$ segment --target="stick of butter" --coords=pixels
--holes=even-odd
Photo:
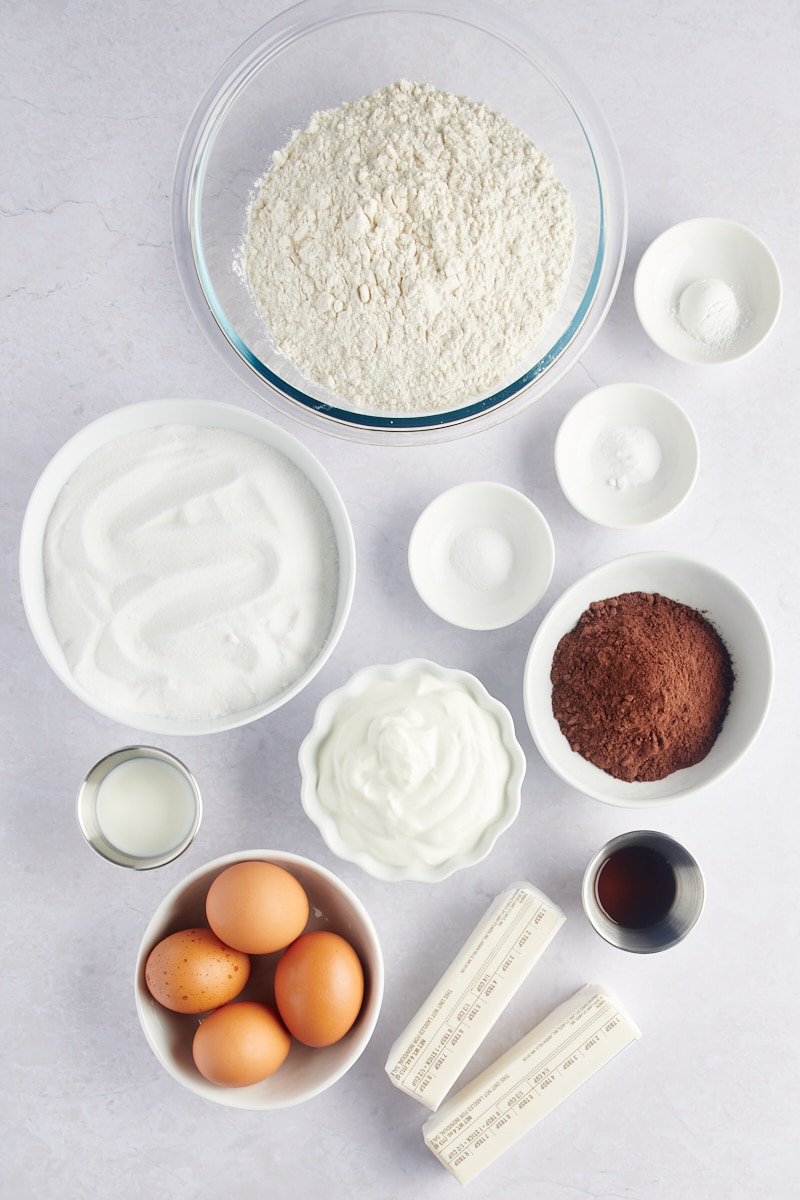
[[[423,1127],[424,1142],[462,1185],[469,1183],[523,1135],[622,1050],[642,1036],[637,1026],[608,993],[599,987],[587,984],[443,1105],[440,1111],[427,1119]]]
[[[528,882],[514,883],[498,896],[438,983],[390,1050],[385,1069],[393,1084],[435,1111],[566,918],[560,909]]]

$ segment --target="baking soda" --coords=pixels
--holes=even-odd
[[[656,475],[661,463],[661,447],[655,435],[647,428],[636,426],[620,426],[607,431],[598,442],[597,453],[603,478],[608,485],[619,490],[637,487],[650,482]]]

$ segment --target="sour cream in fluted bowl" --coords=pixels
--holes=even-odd
[[[519,813],[521,787],[526,764],[509,711],[472,675],[419,658],[395,664],[368,667],[354,674],[346,684],[323,699],[299,751],[302,805],[332,851],[379,879],[435,882],[483,859]]]

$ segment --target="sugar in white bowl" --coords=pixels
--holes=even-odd
[[[331,480],[304,446],[257,415],[214,402],[166,401],[133,406],[102,418],[73,438],[48,466],[32,496],[22,531],[21,574],[26,614],[42,651],[64,682],[93,708],[136,728],[169,733],[205,733],[246,723],[284,703],[314,675],[335,645],[349,611],[354,581],[354,546],[347,513]]]

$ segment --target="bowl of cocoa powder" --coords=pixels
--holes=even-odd
[[[524,708],[533,739],[544,760],[566,783],[593,798],[622,807],[644,807],[690,796],[716,782],[742,758],[756,737],[768,712],[773,680],[773,658],[769,635],[756,606],[738,584],[709,564],[673,553],[651,552],[625,556],[596,568],[566,590],[544,618],[529,649],[524,678]]]

